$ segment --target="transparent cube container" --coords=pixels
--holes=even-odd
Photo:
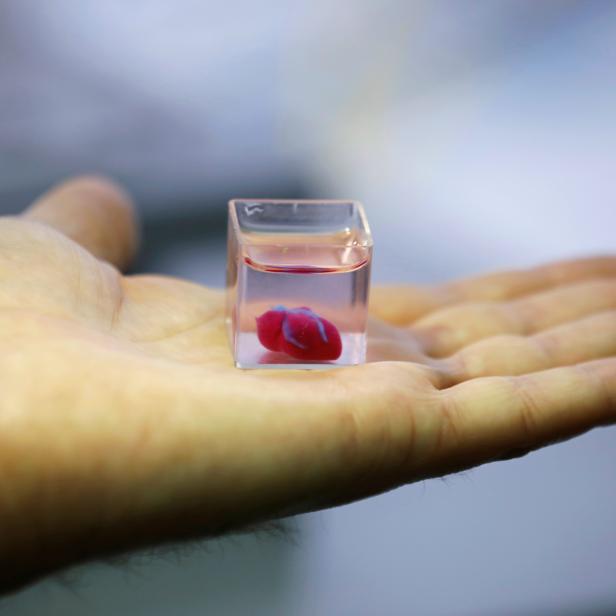
[[[239,368],[296,368],[310,369],[359,364],[366,361],[366,330],[373,241],[362,205],[356,201],[235,199],[228,202],[227,325],[235,365]]]

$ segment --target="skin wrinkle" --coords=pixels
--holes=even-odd
[[[542,313],[537,304],[530,302],[528,297],[524,297],[506,303],[512,314],[517,316],[519,327],[516,331],[519,335],[528,336],[535,334],[539,331],[533,324]]]
[[[522,336],[528,336],[531,332],[532,317],[522,309],[520,309],[521,304],[519,299],[517,300],[503,302],[503,309],[507,314],[509,320],[512,325],[513,333]]]
[[[545,331],[537,335],[534,335],[528,338],[529,344],[540,352],[544,358],[544,367],[547,368],[554,366],[558,357],[559,343],[559,337],[557,333],[555,334],[553,329]]]
[[[401,389],[397,387],[391,389],[384,411],[388,414],[390,420],[384,426],[384,432],[381,438],[383,454],[376,469],[381,471],[389,466],[400,470],[404,475],[408,475],[409,464],[416,447],[417,432],[416,425],[416,418],[412,408],[413,403],[406,387]],[[409,377],[403,374],[400,380],[407,378]],[[391,460],[391,453],[395,454]],[[413,374],[413,379],[417,376]]]
[[[112,315],[108,318],[106,331],[119,333],[123,319],[123,312],[127,298],[125,290],[126,279],[118,269],[113,264],[103,261],[99,261],[101,283],[98,287],[98,294],[105,294],[101,299],[101,303],[105,303],[109,296],[113,296],[113,301],[107,311]]]
[[[430,434],[432,421],[441,422],[440,407],[442,399],[442,392],[437,389],[433,383],[422,374],[413,370],[411,374],[403,375],[395,382],[406,383],[406,387],[399,391],[396,387],[392,392],[395,406],[402,408],[395,414],[402,418],[406,446],[400,463],[395,466],[403,471],[401,482],[408,481],[409,473],[417,464],[418,459],[425,455],[425,445],[420,438],[420,433]],[[417,412],[416,408],[420,409],[425,408],[429,409],[424,415]],[[420,430],[420,420],[422,424],[422,430]]]
[[[173,317],[177,316],[181,322],[185,316],[195,311],[195,301],[186,301],[182,304],[163,304],[156,314],[157,304],[163,298],[180,297],[197,289],[196,285],[187,281],[172,279],[168,277],[139,275],[124,277],[125,291],[123,335],[137,344],[145,344],[165,341],[196,330],[205,325],[219,326],[218,320],[222,318],[224,308],[219,304],[221,292],[212,293],[208,288],[208,293],[204,293],[197,305],[198,320],[190,320],[188,325],[173,322]],[[139,332],[139,328],[158,332],[154,335],[145,336]],[[151,306],[145,303],[151,298]],[[147,311],[144,310],[144,305],[148,305]],[[206,308],[210,309],[204,314]]]
[[[124,291],[122,287],[122,282],[121,277],[118,282],[118,288],[117,299],[114,307],[112,313],[110,322],[109,329],[112,332],[117,329],[119,322],[120,324],[121,318],[122,310],[124,306],[125,299],[125,295]]]
[[[537,428],[537,417],[541,412],[541,406],[534,398],[530,389],[523,386],[525,382],[529,380],[529,377],[517,377],[504,377],[507,381],[514,389],[521,403],[519,409],[518,415],[519,417],[521,430],[524,435],[524,442],[533,444],[532,443],[536,442],[539,432]]]
[[[220,327],[220,323],[214,322],[210,316],[202,321],[181,329],[179,330],[169,332],[159,337],[142,339],[132,339],[131,341],[136,344],[148,344],[168,341],[179,336],[192,332],[203,327],[212,328]]]
[[[465,376],[474,373],[468,367],[468,360],[466,355],[467,347],[447,357],[438,360],[443,373],[449,376],[449,380],[446,387],[440,389],[447,389],[465,380]]]
[[[408,476],[410,461],[414,452],[415,428],[414,416],[410,408],[410,400],[406,390],[399,393],[394,390],[390,394],[387,401],[382,401],[383,411],[391,417],[391,421],[381,427],[376,433],[360,418],[365,412],[362,407],[373,405],[372,401],[364,396],[361,386],[351,380],[347,382],[342,393],[342,414],[350,420],[351,433],[344,438],[345,448],[349,447],[349,458],[351,468],[358,458],[358,454],[368,446],[361,441],[369,441],[369,449],[374,452],[368,463],[360,466],[352,473],[352,484],[357,487],[354,497],[347,495],[338,502],[346,502],[350,498],[359,498],[367,492],[369,486],[374,490],[381,491],[379,477],[385,468],[400,469],[394,473],[401,478]],[[403,428],[401,437],[400,428],[392,419],[403,415]]]
[[[459,448],[460,438],[458,427],[459,417],[459,408],[456,398],[448,392],[442,392],[440,398],[440,422],[434,444],[434,453],[437,458],[444,448],[445,443],[448,448],[455,449]]]

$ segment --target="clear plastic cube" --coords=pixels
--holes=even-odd
[[[227,285],[227,320],[230,343],[236,366],[240,368],[299,368],[310,369],[359,364],[365,362],[367,316],[373,241],[362,205],[355,201],[276,200],[234,199],[229,202]]]

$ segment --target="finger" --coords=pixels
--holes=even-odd
[[[451,354],[471,343],[481,339],[502,334],[512,334],[523,335],[530,334],[595,313],[616,308],[616,277],[609,279],[600,279],[559,287],[506,302],[486,302],[461,304],[437,311],[419,320],[413,325],[412,330],[422,342],[426,353],[435,357],[443,357]]]
[[[529,269],[495,273],[434,286],[390,285],[375,286],[371,293],[370,308],[373,315],[394,324],[402,325],[410,323],[436,309],[462,302],[479,301],[487,302],[508,300],[536,292],[589,279],[616,276],[616,256],[602,256],[581,259],[561,261]]]
[[[134,256],[138,242],[137,225],[131,200],[123,190],[110,181],[99,177],[85,176],[67,181],[55,187],[38,199],[24,214],[26,218],[44,223],[55,228],[79,243],[97,257],[111,263],[121,269],[126,269]]]
[[[477,377],[500,375],[517,375],[549,369],[555,367],[570,365],[616,355],[616,310],[594,315],[529,336],[506,335],[491,337],[466,347],[441,363],[445,372],[451,374],[452,382],[457,383]]]
[[[589,279],[616,276],[616,256],[598,256],[572,260],[564,260],[524,270],[519,270],[490,274],[454,282],[447,285],[449,292],[455,295],[461,300],[487,300],[492,301],[507,300],[520,297],[529,294]]]
[[[391,324],[403,326],[413,322],[418,318],[442,307],[455,303],[456,298],[452,293],[448,293],[445,288],[436,286],[390,285],[375,285],[370,293],[369,311],[371,315]]]
[[[449,472],[507,456],[517,451],[529,450],[577,435],[594,427],[616,422],[616,358],[608,358],[574,366],[558,368],[522,376],[508,377],[489,377],[471,380],[441,392],[441,422],[431,462],[431,473]]]

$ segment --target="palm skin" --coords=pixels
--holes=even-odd
[[[372,295],[368,364],[324,371],[244,371],[234,368],[224,328],[224,292],[161,276],[122,276],[117,268],[127,266],[135,247],[134,222],[127,196],[104,180],[86,177],[63,185],[39,201],[23,217],[0,220],[0,371],[3,387],[0,415],[0,525],[0,558],[13,566],[0,568],[0,585],[9,590],[59,567],[109,553],[196,536],[210,536],[272,518],[347,502],[417,480],[516,455],[616,420],[616,257],[588,259],[423,288],[405,285],[376,288]]]

